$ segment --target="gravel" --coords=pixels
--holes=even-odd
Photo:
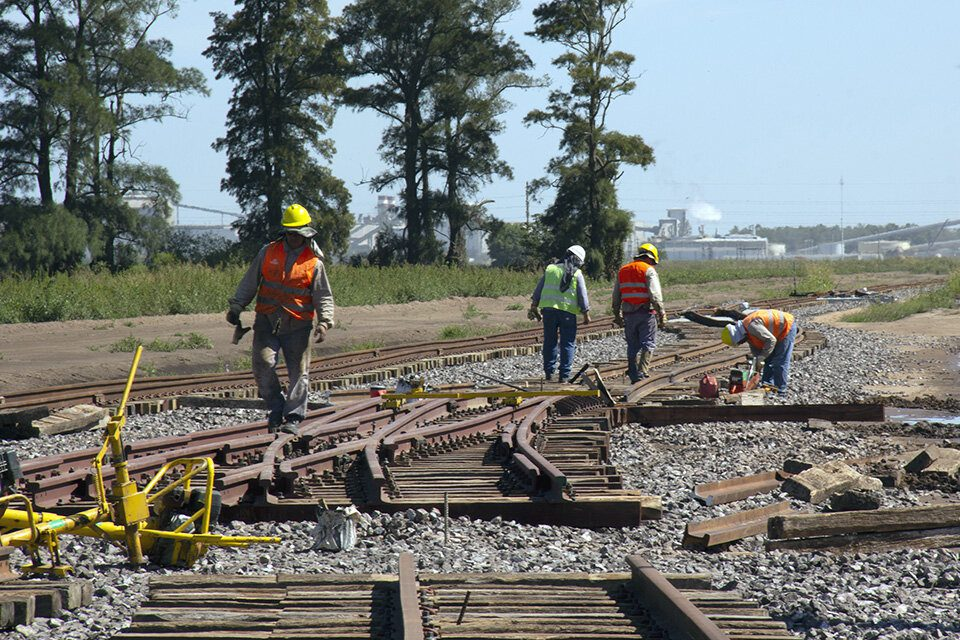
[[[311,551],[313,522],[223,523],[220,532],[242,535],[281,535],[281,544],[238,549],[213,549],[191,570],[198,573],[260,574],[278,572],[396,572],[399,551],[415,552],[422,570],[459,572],[626,571],[625,555],[642,554],[662,571],[710,571],[717,587],[737,588],[746,599],[754,599],[801,637],[821,639],[887,639],[960,638],[960,555],[954,550],[915,550],[841,555],[763,551],[761,539],[744,540],[723,553],[692,552],[679,547],[685,523],[788,499],[775,493],[732,504],[706,508],[692,498],[691,489],[698,483],[778,468],[787,456],[813,462],[876,454],[884,441],[873,432],[834,429],[809,431],[804,423],[757,423],[676,425],[651,429],[629,424],[612,434],[612,456],[628,487],[663,497],[664,518],[637,528],[593,531],[568,527],[521,525],[497,518],[491,521],[451,520],[449,545],[443,546],[443,519],[436,510],[361,516],[357,548],[345,553]],[[154,566],[133,570],[123,567],[124,553],[104,542],[65,536],[61,541],[63,554],[77,569],[77,575],[95,582],[95,603],[56,620],[41,619],[6,636],[75,640],[107,637],[126,625],[136,607],[146,597],[148,576],[173,572]],[[891,341],[877,335],[816,324],[814,314],[841,308],[836,303],[798,313],[804,325],[825,333],[829,346],[793,367],[792,387],[784,402],[854,402],[869,397],[863,386],[881,381],[900,365]],[[124,435],[129,439],[147,438],[261,418],[263,412],[210,409],[187,409],[165,414],[130,417]],[[541,375],[540,356],[533,355],[428,372],[427,381],[436,384],[475,379],[475,372],[502,379]],[[47,437],[3,444],[17,449],[23,458],[100,444],[96,433]],[[577,364],[622,358],[626,346],[621,338],[608,338],[579,345]],[[898,336],[897,347],[925,346],[958,351],[957,340]],[[920,491],[885,490],[885,506],[919,505],[927,495]],[[662,343],[674,338],[661,332]]]

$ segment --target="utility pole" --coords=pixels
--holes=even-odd
[[[526,222],[526,226],[529,230],[530,218],[530,184],[528,180],[525,184],[525,206]]]
[[[844,234],[843,219],[844,206],[843,195],[843,190],[844,182],[841,175],[840,184],[840,239],[841,257],[845,256]]]

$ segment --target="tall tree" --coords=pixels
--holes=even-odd
[[[168,40],[148,38],[148,33],[160,18],[175,14],[178,0],[0,0],[0,83],[7,91],[7,98],[0,105],[0,183],[15,190],[27,189],[29,178],[36,177],[40,203],[47,208],[53,202],[53,184],[62,183],[65,206],[83,217],[91,234],[91,252],[96,256],[104,256],[113,268],[114,243],[122,237],[132,241],[151,224],[142,224],[121,199],[132,190],[168,196],[177,191],[165,169],[136,161],[129,141],[136,123],[186,115],[172,97],[192,93],[207,93],[202,73],[193,68],[176,68],[169,59],[173,48]]]
[[[0,88],[6,97],[0,104],[0,186],[12,192],[27,187],[31,179],[36,181],[40,203],[46,207],[53,203],[53,178],[54,147],[64,122],[60,107],[54,96],[61,78],[58,57],[62,51],[66,30],[61,17],[50,0],[0,0]]]
[[[539,181],[557,188],[557,197],[541,220],[553,233],[553,249],[559,253],[564,246],[578,242],[587,248],[587,270],[593,275],[615,273],[622,261],[622,244],[630,229],[630,215],[618,207],[615,184],[622,174],[621,164],[638,165],[645,168],[654,162],[653,150],[638,136],[607,129],[607,117],[613,101],[635,89],[635,79],[629,71],[635,56],[613,49],[613,33],[624,20],[630,4],[629,0],[553,0],[539,5],[534,11],[535,29],[530,33],[541,41],[561,45],[567,50],[552,61],[554,65],[566,71],[570,81],[570,89],[551,91],[546,109],[531,111],[524,121],[561,131],[560,155],[549,162],[548,171],[552,178]]]
[[[247,216],[237,225],[242,241],[259,246],[267,235],[278,230],[285,206],[297,201],[309,210],[319,231],[318,240],[324,250],[339,254],[345,252],[353,219],[348,210],[350,196],[343,183],[310,154],[330,162],[334,153],[333,141],[323,138],[333,121],[335,110],[332,100],[343,84],[336,72],[336,50],[327,46],[333,29],[326,0],[237,0],[239,10],[231,16],[214,12],[214,31],[204,54],[212,60],[218,78],[229,77],[235,84],[227,119],[227,134],[214,143],[215,150],[227,152],[227,177],[221,186],[235,196]]]
[[[482,185],[491,182],[494,176],[513,178],[512,169],[499,158],[499,150],[494,138],[504,130],[500,117],[511,105],[503,96],[511,88],[528,88],[542,83],[525,73],[533,64],[513,38],[507,38],[499,28],[500,23],[519,6],[517,0],[481,0],[475,3],[477,37],[471,40],[472,47],[464,53],[461,71],[450,74],[433,89],[433,120],[439,123],[430,137],[434,157],[429,163],[443,175],[443,191],[439,207],[447,219],[449,231],[449,244],[446,260],[448,264],[466,264],[466,231],[481,226],[482,209],[468,202]]]
[[[149,256],[161,247],[168,232],[165,213],[172,202],[179,199],[179,190],[165,168],[136,161],[131,146],[132,130],[140,122],[161,120],[171,117],[185,117],[185,112],[171,97],[193,93],[208,94],[202,73],[193,68],[177,68],[171,63],[172,45],[167,39],[149,39],[149,31],[161,17],[175,14],[178,0],[73,0],[74,10],[72,24],[76,35],[68,62],[69,76],[76,84],[68,101],[75,116],[71,119],[70,136],[66,143],[65,203],[82,214],[93,232],[101,239],[104,259],[113,270],[125,266],[117,251],[119,246],[136,246]],[[154,214],[142,216],[124,203],[124,196],[133,194],[148,200]]]
[[[452,218],[452,227],[462,229],[462,218],[470,212],[463,206],[461,192],[470,190],[485,172],[503,172],[507,166],[497,161],[495,144],[480,152],[485,158],[469,169],[447,152],[461,153],[463,144],[476,144],[478,137],[491,141],[499,126],[495,120],[503,104],[495,102],[510,83],[504,78],[529,66],[529,61],[516,44],[497,30],[496,25],[515,5],[503,0],[358,0],[345,8],[337,36],[345,52],[348,77],[369,80],[368,85],[348,87],[343,94],[344,103],[356,108],[373,110],[389,119],[381,143],[382,156],[390,168],[371,182],[377,190],[402,180],[403,215],[406,221],[406,261],[414,263],[434,261],[440,251],[433,231],[443,208]],[[445,170],[444,193],[440,198],[430,187],[432,171]],[[477,115],[470,129],[475,139],[468,141],[466,120]],[[457,90],[471,93],[469,100]],[[450,159],[460,165],[450,167]]]

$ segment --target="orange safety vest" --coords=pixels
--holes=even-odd
[[[313,278],[318,260],[307,243],[293,264],[289,273],[285,273],[286,253],[282,239],[269,244],[265,254],[261,269],[262,280],[258,290],[257,302],[255,309],[257,313],[270,314],[281,308],[298,320],[312,320],[315,314],[312,295]]]
[[[629,302],[635,305],[649,304],[651,300],[650,293],[648,288],[646,272],[652,266],[645,262],[638,260],[623,266],[618,272],[618,287],[622,302]]]
[[[783,340],[789,333],[794,323],[794,316],[789,313],[777,310],[757,310],[746,316],[742,321],[745,328],[756,319],[760,318],[767,329],[774,336],[778,342]],[[764,349],[764,344],[762,340],[751,334],[747,330],[746,335],[749,342],[752,346],[759,350]]]

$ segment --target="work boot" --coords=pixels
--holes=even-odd
[[[267,425],[268,433],[276,433],[278,429],[283,422],[283,418],[282,411],[276,412],[271,412],[268,418]]]
[[[638,379],[646,378],[649,374],[650,365],[652,358],[652,351],[644,349],[640,352],[638,361],[639,377]]]
[[[553,373],[551,372],[545,372],[545,380],[548,381],[552,381],[553,379]]]
[[[288,416],[287,420],[280,428],[281,431],[292,435],[298,435],[299,431],[299,427],[301,420],[298,416]]]

